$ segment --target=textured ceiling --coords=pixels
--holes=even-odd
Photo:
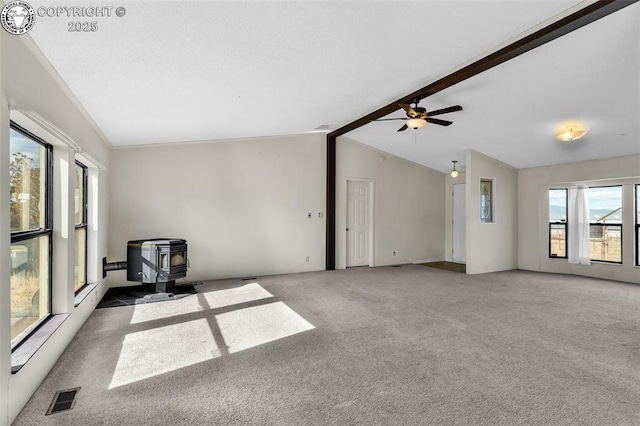
[[[451,160],[460,160],[464,171],[464,150],[474,149],[517,168],[559,164],[640,153],[640,3],[626,8],[424,100],[420,104],[432,110],[455,104],[461,104],[465,110],[436,117],[454,121],[448,128],[430,124],[416,131],[396,132],[402,121],[372,123],[345,135],[351,138],[441,171],[451,170]],[[586,136],[574,142],[558,142],[555,138],[557,125],[568,122],[582,122],[589,130]],[[403,117],[405,112],[399,111],[387,117]]]
[[[306,1],[120,1],[117,5],[127,8],[125,16],[98,18],[39,17],[30,35],[109,140],[115,146],[297,134],[308,132],[324,124],[334,129],[444,75],[451,70],[576,5],[576,1]],[[639,8],[637,4],[423,101],[429,110],[458,103],[466,110],[441,117],[455,121],[451,127],[428,126],[416,132],[396,133],[397,123],[372,123],[346,136],[441,171],[448,170],[452,159],[462,160],[464,149],[472,148],[517,167],[524,167],[639,152],[638,107]],[[591,130],[580,145],[560,145],[552,139],[553,127],[561,120],[570,118],[584,120]],[[69,33],[68,21],[96,20],[97,32]],[[97,3],[31,1],[33,8]]]

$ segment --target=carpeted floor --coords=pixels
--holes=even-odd
[[[412,264],[398,268],[384,267],[273,276],[252,281],[229,280],[205,283],[197,287],[197,294],[175,301],[95,310],[13,425],[437,425],[639,425],[640,417],[640,285],[570,276],[514,271],[471,276]],[[81,387],[75,407],[70,411],[44,416],[56,390]]]

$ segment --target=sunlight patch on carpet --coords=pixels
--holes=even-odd
[[[202,293],[211,309],[214,309],[263,299],[273,297],[273,295],[256,282],[254,282],[235,288]]]
[[[201,319],[128,334],[125,336],[119,358],[109,389],[132,383],[212,359],[220,356],[220,352],[215,342],[212,332],[206,319]]]
[[[264,305],[241,309],[217,315],[216,318],[219,328],[230,353],[234,353],[316,328],[281,301]]]
[[[130,324],[134,324],[139,323],[187,314],[203,310],[196,296],[192,295],[181,299],[165,302],[161,302],[153,304],[141,304],[135,305],[135,309]]]

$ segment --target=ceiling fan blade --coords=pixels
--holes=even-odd
[[[389,118],[385,119],[381,119],[371,120],[374,121],[384,121],[401,120],[406,120],[406,118]]]
[[[460,105],[457,105],[453,106],[437,110],[425,113],[429,116],[431,116],[438,115],[448,113],[462,110],[463,109]]]
[[[400,103],[399,106],[405,110],[410,117],[415,117],[418,115],[416,111],[408,104],[406,104]]]
[[[425,120],[430,123],[436,124],[444,126],[448,126],[452,124],[452,122],[450,121],[432,118],[431,117],[427,117]]]
[[[409,127],[405,124],[400,128],[399,127],[398,132],[406,130]]]

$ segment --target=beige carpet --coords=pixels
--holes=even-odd
[[[266,277],[251,281],[231,280],[206,283],[196,287],[198,294],[170,302],[102,309],[95,311],[20,415],[14,425],[348,425],[640,425],[640,286],[580,277],[514,271],[473,276],[414,265],[400,267],[367,268]],[[44,416],[56,390],[81,387],[74,410]]]

